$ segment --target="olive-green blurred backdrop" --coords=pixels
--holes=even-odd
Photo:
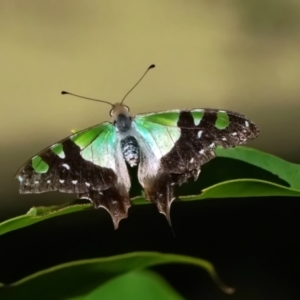
[[[1,219],[24,212],[32,205],[51,204],[73,198],[69,195],[46,194],[38,196],[18,196],[18,183],[13,178],[14,173],[27,159],[45,147],[68,135],[71,129],[82,129],[108,119],[109,106],[60,95],[61,89],[114,102],[120,100],[152,62],[157,65],[126,101],[133,113],[179,108],[208,107],[234,110],[246,115],[258,124],[262,132],[258,139],[249,145],[296,162],[300,162],[299,126],[300,94],[300,2],[296,0],[267,0],[189,1],[153,0],[144,1],[132,0],[122,1],[112,0],[106,1],[88,0],[48,1],[30,0],[22,1],[2,0],[0,4],[0,22],[1,142],[1,191],[0,214]]]

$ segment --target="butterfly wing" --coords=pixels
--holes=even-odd
[[[47,148],[29,160],[19,171],[16,175],[20,183],[20,193],[39,193],[51,191],[58,191],[68,193],[74,193],[78,194],[79,198],[85,198],[90,200],[96,208],[101,207],[105,208],[110,214],[113,220],[115,228],[117,228],[119,221],[127,216],[127,212],[130,205],[130,200],[128,192],[130,187],[130,180],[126,166],[120,149],[118,137],[114,127],[110,122],[105,122],[78,132],[55,144]]]
[[[197,180],[202,165],[215,157],[215,147],[220,146],[227,148],[246,143],[249,140],[253,139],[259,134],[259,130],[254,123],[249,120],[244,116],[230,111],[211,109],[195,109],[193,110],[178,110],[154,113],[141,115],[137,115],[133,123],[137,133],[136,138],[141,149],[139,170],[138,173],[139,180],[145,190],[146,197],[157,205],[160,212],[166,215],[167,218],[170,222],[170,208],[171,204],[174,199],[174,185],[181,184],[187,181],[188,178],[193,177]]]

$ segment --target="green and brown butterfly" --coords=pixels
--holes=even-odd
[[[124,99],[137,83],[126,95],[120,103],[113,104],[110,112],[111,122],[104,122],[73,134],[45,149],[33,157],[23,165],[16,175],[20,183],[20,193],[41,193],[51,191],[57,191],[77,194],[79,198],[89,199],[96,208],[105,208],[112,217],[114,227],[118,229],[119,221],[128,216],[128,210],[131,205],[129,193],[131,183],[126,164],[132,167],[138,165],[138,179],[144,190],[146,199],[156,204],[160,213],[164,214],[170,223],[170,210],[171,204],[174,199],[174,186],[183,184],[191,177],[197,180],[202,165],[215,157],[215,147],[220,146],[227,148],[242,144],[257,137],[259,130],[255,124],[244,116],[231,111],[214,109],[195,109],[173,110],[134,115],[130,115],[128,107],[123,104]],[[148,70],[155,66],[151,65],[139,81],[143,78]],[[62,92],[64,94],[74,94]]]

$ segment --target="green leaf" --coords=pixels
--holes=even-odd
[[[193,196],[185,196],[182,200],[186,201],[197,200],[203,200],[213,198],[228,198],[251,197],[260,197],[281,196],[296,197],[300,197],[300,191],[285,187],[280,185],[265,181],[252,179],[242,179],[238,180],[226,181],[207,188],[202,191],[202,194]]]
[[[68,298],[74,300],[95,300],[102,299],[119,300],[122,294],[122,299],[139,300],[168,300],[166,299],[175,300],[184,300],[161,276],[153,272],[149,271],[142,270],[144,271],[133,271],[110,280],[98,287],[93,290],[87,294],[74,298]]]
[[[11,231],[32,225],[39,222],[55,217],[80,211],[88,209],[92,209],[90,204],[78,205],[70,205],[68,202],[67,204],[54,206],[44,207],[33,207],[24,215],[9,219],[1,223],[0,224],[0,235],[4,234]]]
[[[295,189],[300,190],[300,165],[288,162],[278,157],[249,147],[239,146],[239,147],[228,149],[219,148],[216,150],[217,156],[221,157],[232,158],[238,160],[243,161],[263,169],[269,172],[278,176],[289,184],[291,188]]]
[[[203,268],[206,270],[214,281],[225,293],[232,294],[235,290],[221,283],[213,265],[208,261],[197,258],[173,254],[166,254],[154,252],[135,252],[104,258],[100,258],[77,261],[63,264],[38,272],[19,281],[8,286],[0,287],[0,298],[3,299],[49,299],[87,299],[81,297],[95,293],[104,284],[109,284],[109,280],[115,279],[119,276],[130,272],[164,264],[172,263],[187,264]],[[106,292],[112,289],[106,286]],[[86,298],[90,300],[95,298]],[[115,290],[116,286],[112,285]]]
[[[228,165],[224,165],[219,169],[210,168],[209,164],[205,165],[208,169],[207,176],[200,176],[200,186],[202,181],[207,181],[211,178],[215,181],[211,181],[212,185],[207,187],[202,187],[202,193],[198,195],[199,187],[195,193],[192,193],[190,188],[188,195],[179,197],[183,201],[202,200],[216,198],[279,196],[300,197],[300,165],[291,163],[269,154],[253,149],[245,147],[237,147],[233,149],[217,149],[218,156],[228,160]],[[64,205],[56,206],[32,208],[27,214],[10,219],[0,223],[0,235],[24,227],[29,226],[41,221],[54,217],[81,211],[92,208],[92,204],[74,205],[68,203]],[[239,176],[246,176],[248,169],[253,179],[246,178],[223,181],[225,179],[234,178],[233,172],[235,163],[245,162],[249,166],[253,166],[254,170],[249,168],[243,167],[241,171],[238,167],[239,171],[246,172],[242,174],[240,172]],[[149,203],[141,195],[132,199],[133,204],[144,204]],[[272,176],[260,175],[263,168],[265,173],[273,175]],[[227,174],[222,173],[222,169],[228,171],[232,177]],[[217,181],[216,176],[220,176]],[[210,174],[218,174],[213,176]],[[196,195],[190,195],[191,193]]]

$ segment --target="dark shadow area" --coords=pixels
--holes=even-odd
[[[300,276],[298,255],[300,250],[300,241],[298,229],[300,228],[299,212],[300,198],[270,198],[222,199],[184,203],[174,203],[171,214],[175,238],[163,215],[158,213],[155,205],[145,205],[135,206],[130,209],[129,218],[121,222],[118,230],[114,232],[110,216],[103,210],[93,210],[57,217],[26,228],[9,233],[0,237],[0,282],[10,283],[35,272],[64,262],[81,259],[108,256],[133,251],[159,251],[190,255],[209,260],[214,264],[223,281],[237,289],[236,294],[230,297],[221,293],[205,272],[191,266],[179,265],[166,265],[155,268],[187,299],[275,299],[297,299],[300,291],[298,280]]]
[[[229,158],[217,157],[200,167],[201,171],[199,177],[195,183],[193,179],[191,179],[186,183],[176,189],[176,196],[200,194],[202,189],[224,181],[238,179],[253,178],[268,181],[289,187],[288,183],[281,179],[276,175],[269,172],[263,169],[239,160]],[[142,195],[142,188],[138,182],[137,173],[137,168],[128,168],[131,177],[132,185],[130,193],[131,197]]]

